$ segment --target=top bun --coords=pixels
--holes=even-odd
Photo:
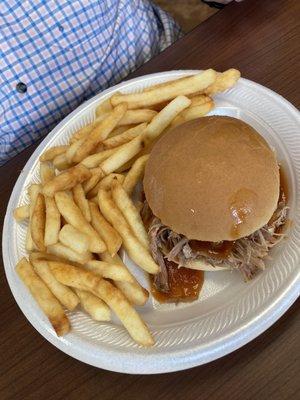
[[[253,128],[244,122],[235,118],[220,116],[210,116],[187,122],[170,130],[160,138],[153,148],[146,166],[144,184],[145,195],[153,214],[174,231],[184,235],[189,239],[217,242],[224,240],[233,240],[247,236],[263,226],[269,221],[277,206],[279,195],[279,169],[275,155],[266,142]]]

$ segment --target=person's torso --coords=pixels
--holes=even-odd
[[[159,16],[156,9],[148,1],[114,0],[98,1],[94,0],[56,1],[52,0],[12,1],[0,1],[0,43],[2,52],[0,74],[0,161],[18,152],[20,148],[32,143],[83,101],[99,91],[117,82],[160,50],[163,46],[171,43],[162,43],[166,38],[161,20],[165,14]],[[173,21],[169,20],[171,32],[174,25]],[[169,42],[174,39],[171,33]]]

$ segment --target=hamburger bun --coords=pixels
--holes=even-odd
[[[233,240],[247,236],[264,226],[271,218],[277,206],[279,195],[279,169],[275,155],[266,142],[251,126],[240,120],[231,117],[211,116],[187,122],[168,131],[153,147],[145,170],[144,183],[145,196],[154,215],[174,231],[194,240],[218,242],[224,240]]]

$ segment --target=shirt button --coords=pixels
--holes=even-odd
[[[18,82],[16,86],[16,90],[20,93],[26,93],[27,91],[27,86],[26,84],[22,82]]]

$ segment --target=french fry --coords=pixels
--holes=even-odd
[[[55,195],[56,204],[61,214],[68,223],[81,232],[86,234],[89,238],[89,249],[91,252],[100,253],[106,250],[106,246],[100,236],[84,217],[82,213],[71,197],[67,193],[63,192],[57,192]]]
[[[192,107],[205,104],[205,103],[210,102],[213,100],[208,96],[204,94],[198,94],[196,95],[192,95],[194,96],[190,97],[191,103],[190,107]]]
[[[54,244],[58,242],[58,237],[60,229],[61,223],[60,213],[59,212],[55,202],[54,198],[46,196],[45,199],[46,218],[45,223],[45,228],[44,243],[46,247],[50,245]]]
[[[205,71],[182,79],[169,82],[162,86],[157,88],[153,88],[140,93],[130,94],[116,94],[112,96],[111,101],[112,105],[115,106],[126,101],[129,109],[145,108],[161,102],[173,99],[178,96],[185,95],[189,95],[196,92],[203,91],[215,82],[216,76],[216,71],[209,69]]]
[[[152,119],[157,113],[156,111],[149,109],[137,109],[135,110],[127,110],[123,117],[119,122],[118,125],[120,126],[134,124],[138,124],[151,121]]]
[[[46,161],[44,162],[40,162],[40,173],[41,181],[42,185],[43,185],[54,178],[55,176],[55,170],[53,164]]]
[[[109,133],[108,138],[110,138],[117,135],[121,134],[130,129],[135,127],[135,125],[133,124],[129,124],[131,125],[126,125],[118,126],[111,132]]]
[[[217,76],[215,82],[213,83],[204,90],[205,93],[209,95],[213,95],[217,93],[222,92],[234,86],[237,82],[241,76],[241,72],[237,70],[232,68],[222,73],[217,73]]]
[[[93,255],[89,252],[83,253],[79,253],[66,246],[61,243],[56,243],[56,244],[48,246],[47,248],[47,252],[58,257],[66,260],[70,260],[71,263],[74,262],[82,265],[91,260]]]
[[[30,208],[28,204],[27,204],[20,206],[14,209],[13,214],[15,220],[19,222],[29,218],[30,214]]]
[[[77,152],[80,147],[81,147],[83,143],[86,139],[86,137],[84,137],[82,138],[77,140],[72,143],[69,147],[65,154],[67,159],[70,164],[73,162],[73,158]]]
[[[185,109],[190,106],[191,100],[184,96],[178,96],[173,100],[155,116],[145,130],[144,135],[148,141],[151,141],[158,137],[171,123],[176,116]]]
[[[116,254],[120,248],[122,244],[122,239],[119,234],[107,221],[102,215],[99,210],[98,205],[94,204],[95,203],[90,203],[91,219],[91,224],[101,237],[105,243],[108,251],[112,256]]]
[[[133,283],[136,281],[129,272],[126,267],[118,264],[111,264],[103,261],[93,260],[88,262],[84,266],[84,268],[104,278],[109,279],[116,281],[126,282]]]
[[[74,261],[69,260],[62,256],[49,253],[50,252],[42,252],[34,251],[29,254],[29,260],[32,265],[35,261],[53,261],[69,263],[73,265],[81,268],[83,263],[79,263]],[[58,254],[59,253],[61,249],[59,248],[60,246],[53,250]],[[90,256],[92,260],[92,255],[90,255]]]
[[[122,183],[123,182],[125,178],[124,175],[120,174],[111,173],[102,179],[98,183],[92,190],[87,193],[87,198],[90,199],[94,197],[95,196],[97,196],[99,188],[110,189],[111,183],[115,176],[118,181]],[[97,203],[95,204],[98,204],[98,200]]]
[[[59,241],[64,245],[68,247],[74,251],[80,254],[83,254],[88,252],[89,248],[89,237],[85,234],[79,231],[69,224],[65,224],[62,228],[59,233]]]
[[[115,173],[121,174],[125,174],[125,177],[133,165],[136,160],[143,155],[149,155],[150,153],[150,151],[148,151],[150,145],[151,147],[154,142],[149,142],[151,143],[146,143],[146,147],[144,147],[144,149],[131,159],[116,170]],[[147,142],[146,140],[143,142]]]
[[[203,104],[208,101],[211,101],[211,98],[205,94],[196,92],[190,95],[186,96],[192,100],[191,106],[194,106]],[[154,105],[153,104],[152,109],[158,112],[162,110],[169,102],[170,101],[166,101]],[[144,91],[148,91],[153,88],[157,86],[157,87],[161,85],[165,87],[166,83],[165,81],[164,83],[156,85],[146,89],[144,89]],[[186,79],[184,78],[179,78],[182,79]]]
[[[86,198],[90,201],[92,201],[93,198],[97,196],[101,181],[101,180],[87,193],[86,194]]]
[[[25,247],[28,252],[29,252],[35,249],[36,247],[32,239],[31,232],[31,222],[33,211],[35,207],[36,200],[38,195],[41,191],[42,187],[40,184],[32,184],[28,189],[29,199],[30,197],[29,212],[29,222],[27,230]]]
[[[123,240],[123,244],[129,255],[141,268],[150,273],[155,274],[159,272],[159,268],[152,258],[150,254],[146,249],[140,242],[133,233],[130,228],[127,222],[120,211],[112,200],[108,192],[100,188],[98,193],[98,197],[99,207],[101,211],[104,216],[112,225],[119,233]]]
[[[125,218],[132,231],[138,239],[143,246],[147,249],[149,249],[149,238],[140,215],[138,211],[129,196],[120,183],[114,180],[111,187],[112,197],[115,203]]]
[[[116,180],[122,184],[124,182],[125,176],[121,174],[113,173],[111,173],[101,180],[99,184],[99,188],[101,188],[105,190],[109,190],[113,181]]]
[[[70,265],[54,262],[49,262],[51,270],[57,280],[66,285],[82,290],[87,290],[99,297],[115,312],[133,339],[138,343],[144,346],[150,346],[154,344],[154,341],[149,331],[149,330],[136,311],[130,304],[122,292],[115,287],[109,282],[88,271],[77,268]]]
[[[144,143],[145,147],[135,156],[115,171],[115,172],[120,174],[121,173],[128,172],[133,165],[135,161],[139,158],[144,155],[150,155],[151,152],[153,148],[156,143],[160,138],[169,128],[168,126],[158,137],[154,139],[150,141],[150,140],[144,137]]]
[[[186,77],[182,77],[180,78],[176,78],[162,82],[158,83],[154,85],[149,86],[143,89],[143,92],[147,92],[151,91],[155,89],[155,90],[163,88],[172,84],[176,82],[180,82],[186,79]],[[162,103],[157,103],[160,104]],[[119,91],[118,93],[120,93]]]
[[[138,202],[137,200],[134,204],[138,212],[140,213],[142,209],[144,204],[143,202],[138,200]]]
[[[104,173],[100,167],[96,167],[98,168],[94,168],[90,169],[91,175],[91,176],[87,181],[83,183],[83,189],[85,193],[87,193],[92,190],[105,175],[104,174]]]
[[[123,184],[123,187],[126,192],[130,196],[138,182],[142,177],[145,169],[145,166],[149,158],[148,154],[138,158],[134,163],[129,171],[125,177]]]
[[[105,150],[91,155],[87,157],[81,161],[81,164],[88,168],[95,168],[99,166],[103,161],[113,154],[116,150],[114,147],[113,149]]]
[[[100,142],[96,147],[94,152],[93,150],[93,153],[97,153],[105,151],[104,150],[103,142]]]
[[[132,158],[137,154],[144,148],[145,144],[142,135],[140,135],[129,142],[121,146],[108,158],[99,165],[105,174],[109,174],[115,171]]]
[[[46,213],[45,212],[45,201],[44,196],[40,193],[39,192],[36,199],[35,204],[31,218],[31,222],[30,226],[31,230],[31,236],[34,243],[38,249],[38,250],[43,251],[46,249],[44,242],[45,226]]]
[[[181,113],[181,114],[186,121],[193,119],[195,119],[203,116],[209,113],[214,107],[215,106],[213,101],[211,99],[210,101],[203,103],[205,104],[193,106],[188,108]]]
[[[95,121],[93,121],[93,122],[81,128],[72,135],[69,141],[70,144],[72,144],[77,141],[81,139],[86,138],[89,134],[94,128],[97,122]]]
[[[68,145],[63,145],[59,146],[55,146],[48,149],[40,156],[39,160],[42,161],[51,161],[56,157],[59,155],[64,154],[68,148]]]
[[[89,134],[85,139],[80,147],[72,158],[74,162],[80,162],[90,154],[100,142],[106,139],[111,131],[115,128],[120,120],[124,115],[127,109],[127,104],[121,104],[116,107],[110,112],[106,118],[97,125],[95,127]]]
[[[81,305],[86,312],[91,316],[91,318],[97,321],[110,321],[111,317],[110,309],[109,308],[100,298],[85,290],[75,289],[74,288],[75,291],[80,300]]]
[[[119,121],[117,126],[123,126],[134,125],[142,123],[151,121],[151,119],[158,113],[154,110],[150,109],[138,109],[136,110],[130,110],[126,111],[126,112],[120,121]],[[105,113],[98,116],[96,121],[100,121],[107,117],[110,113]]]
[[[64,152],[63,154],[57,155],[53,160],[53,164],[55,168],[61,171],[65,170],[72,167],[73,165],[71,162],[70,164],[66,157],[66,155]]]
[[[170,101],[166,101],[156,104],[152,105],[151,108],[152,109],[157,112],[160,112],[169,102]],[[189,97],[191,96],[186,96]]]
[[[87,125],[81,128],[72,135],[69,141],[70,144],[72,144],[76,141],[87,138],[93,129],[108,116],[109,112],[107,111],[108,112],[102,113],[99,115],[97,116],[96,114],[96,119]],[[112,111],[112,107],[111,109],[109,111]]]
[[[144,288],[137,283],[136,284],[125,282],[115,281],[114,283],[117,288],[122,292],[129,301],[131,304],[141,306],[145,305],[147,303],[149,296],[149,292]]]
[[[107,139],[103,141],[103,144],[105,149],[109,149],[117,147],[122,145],[128,142],[138,136],[142,134],[145,129],[147,125],[146,123],[142,123],[137,126],[126,131],[121,134],[118,135]]]
[[[110,112],[112,110],[112,106],[110,100],[110,98],[107,98],[98,105],[95,112],[96,116],[97,117],[98,117],[103,114],[106,113]]]
[[[29,254],[29,260],[32,265],[35,261],[45,260],[49,261],[53,261],[66,262],[66,259],[62,257],[51,254],[46,252],[42,252],[34,251]],[[75,264],[78,265],[80,264]]]
[[[76,205],[78,206],[86,220],[89,222],[91,221],[91,215],[88,201],[85,196],[85,192],[83,189],[82,184],[77,184],[73,189],[73,198]]]
[[[98,207],[98,197],[96,196],[92,198],[89,200],[90,202],[96,204]]]
[[[179,125],[190,120],[196,119],[202,117],[210,112],[214,107],[214,103],[211,99],[211,101],[205,103],[201,105],[190,107],[184,110],[172,121],[171,126],[172,127]]]
[[[30,228],[30,225],[28,225],[26,236],[25,244],[25,248],[27,252],[28,252],[32,251],[36,249],[36,247],[32,239]],[[30,221],[29,222],[30,224]]]
[[[63,190],[68,190],[73,188],[76,184],[81,183],[91,177],[91,172],[84,166],[80,164],[71,168],[66,171],[61,173],[54,178],[43,186],[43,192],[45,196],[53,197],[56,192]]]
[[[116,281],[114,283],[123,293],[128,300],[133,304],[142,306],[146,303],[149,297],[148,291],[140,285],[138,281],[131,275],[135,282],[132,283]],[[101,253],[100,257],[102,261],[109,263],[116,264],[127,268],[125,264],[122,261],[118,254],[112,257],[106,250],[105,252]]]
[[[28,288],[32,295],[48,318],[58,336],[61,336],[69,332],[70,328],[69,320],[68,320],[60,303],[59,302],[50,291],[46,285],[38,276],[29,262],[23,257],[18,263],[16,267],[16,271],[21,279]]]
[[[47,261],[41,260],[34,260],[33,265],[34,270],[41,279],[48,287],[53,294],[59,301],[63,305],[70,311],[74,310],[79,303],[79,299],[73,291],[68,287],[62,284],[55,279],[48,265]]]

